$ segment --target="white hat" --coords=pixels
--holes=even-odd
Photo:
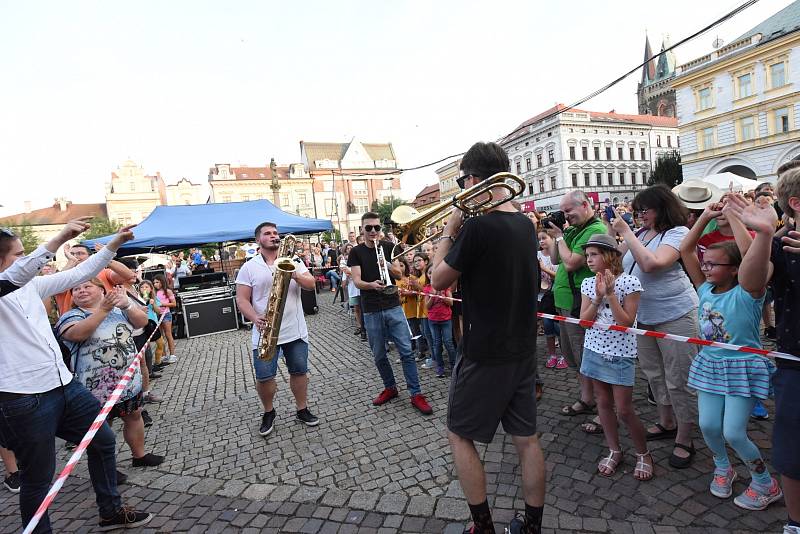
[[[701,210],[711,204],[719,202],[723,196],[723,192],[719,188],[712,184],[701,180],[687,180],[671,189],[685,206],[689,209]]]

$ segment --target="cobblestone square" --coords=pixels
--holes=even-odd
[[[307,317],[310,333],[310,407],[322,420],[318,427],[307,427],[296,420],[285,367],[280,366],[276,429],[265,439],[257,434],[261,413],[255,390],[247,330],[178,341],[179,363],[167,367],[153,387],[166,401],[147,406],[156,423],[147,431],[147,449],[167,458],[157,469],[133,468],[117,422],[120,470],[129,475],[129,484],[121,486],[124,502],[153,512],[156,516],[143,532],[184,532],[461,533],[468,519],[468,510],[456,478],[446,437],[446,404],[448,380],[437,379],[432,371],[419,369],[423,391],[436,412],[424,418],[411,407],[394,351],[390,355],[401,390],[400,397],[379,408],[370,403],[382,387],[366,343],[354,335],[351,319],[327,293],[319,295],[320,314]],[[601,435],[589,436],[577,427],[585,418],[560,416],[560,407],[572,401],[577,390],[574,370],[545,369],[541,356],[544,339],[540,338],[540,370],[547,385],[537,415],[547,466],[547,491],[544,526],[547,533],[733,533],[780,532],[786,513],[781,501],[764,512],[748,512],[707,493],[713,463],[700,435],[695,436],[698,455],[693,467],[680,471],[668,468],[669,442],[650,442],[656,465],[655,480],[641,483],[632,477],[634,459],[629,440],[622,438],[628,454],[614,478],[597,476],[596,463],[606,450]],[[489,496],[499,533],[517,511],[524,510],[516,455],[510,438],[500,430],[492,443],[478,447],[486,466]],[[96,508],[84,457],[50,509],[55,532],[91,532],[97,523]],[[4,491],[0,495],[0,532],[20,532],[17,497]],[[752,421],[749,430],[769,461],[771,423]],[[634,402],[645,423],[654,421],[655,409],[646,403],[644,380],[638,380]],[[740,476],[733,492],[743,492],[749,479],[743,466],[737,465]],[[58,471],[70,455],[59,442]]]

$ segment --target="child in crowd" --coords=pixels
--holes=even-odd
[[[539,296],[539,311],[543,313],[556,314],[554,299],[552,292],[553,280],[557,269],[552,263],[550,258],[554,240],[544,231],[539,231],[538,236],[541,249],[537,254],[541,275],[541,286]],[[556,350],[556,341],[560,334],[560,327],[554,319],[542,319],[548,354],[548,358],[545,364],[547,368],[566,369],[568,364],[563,356],[558,356]]]
[[[141,281],[138,288],[140,297],[147,305],[147,311],[148,319],[157,323],[161,312],[161,304],[157,296],[153,283],[146,279]],[[163,336],[158,336],[158,339],[154,342],[155,346],[154,355],[154,362],[156,366],[161,367],[164,348],[164,341]]]
[[[744,242],[726,241],[710,245],[706,250],[701,263],[695,252],[703,225],[695,225],[681,245],[681,254],[685,268],[696,288],[700,299],[699,314],[700,335],[702,339],[752,347],[761,347],[759,330],[769,274],[770,249],[777,216],[771,206],[759,210],[739,196],[730,196],[722,210],[713,205],[706,208],[700,220],[717,218],[724,213],[734,229],[747,223],[757,234],[750,244],[748,234]],[[690,369],[688,385],[698,392],[699,425],[704,438],[713,455],[715,466],[710,492],[718,498],[730,498],[737,474],[731,465],[726,448],[727,441],[747,466],[751,474],[751,482],[746,491],[734,499],[736,506],[751,510],[762,510],[782,496],[782,491],[767,469],[759,449],[747,436],[747,422],[757,399],[766,399],[771,393],[770,379],[776,367],[767,357],[714,347],[704,347],[694,359]],[[750,216],[742,222],[733,206],[739,206],[739,214],[746,206],[749,211],[759,211],[762,218]]]
[[[431,350],[436,367],[436,377],[445,378],[445,368],[442,345],[446,348],[449,359],[449,369],[452,370],[456,362],[456,351],[453,339],[451,322],[452,314],[451,305],[452,307],[451,293],[449,289],[438,291],[433,288],[430,282],[432,276],[433,266],[429,266],[426,276],[427,282],[423,290],[425,294],[425,307],[427,311],[429,328],[431,332],[433,344]]]
[[[175,342],[172,333],[172,320],[173,318],[171,310],[177,306],[176,299],[174,293],[169,287],[164,275],[157,274],[152,282],[161,308],[167,308],[167,312],[162,321],[161,326],[161,330],[169,353],[162,363],[170,364],[178,362],[175,353]]]
[[[635,448],[637,460],[633,476],[640,481],[653,479],[653,460],[647,448],[644,428],[633,407],[632,399],[637,351],[636,335],[590,327],[586,332],[580,373],[592,380],[600,421],[610,453],[598,463],[598,473],[605,477],[612,476],[623,459],[618,430],[618,417],[626,424]],[[594,234],[584,246],[587,267],[597,276],[584,279],[581,285],[582,300],[580,318],[584,320],[630,327],[636,325],[636,318],[642,286],[637,277],[623,273],[621,255],[614,238],[606,234]]]

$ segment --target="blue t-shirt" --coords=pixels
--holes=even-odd
[[[763,305],[765,296],[755,299],[738,284],[726,292],[717,294],[713,293],[714,286],[710,282],[705,282],[697,289],[700,303],[699,310],[699,320],[700,338],[707,340],[757,348],[762,348],[759,332]],[[717,347],[703,347],[701,351],[705,355],[720,358],[732,357],[742,358],[745,353]]]

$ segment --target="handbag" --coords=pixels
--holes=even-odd
[[[543,313],[556,315],[557,311],[555,305],[554,295],[551,289],[547,289],[541,293],[541,297],[539,303],[539,311]]]

